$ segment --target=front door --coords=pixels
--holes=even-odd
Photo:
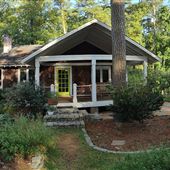
[[[56,68],[56,87],[58,96],[69,96],[70,94],[70,68]]]

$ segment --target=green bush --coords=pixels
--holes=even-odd
[[[0,114],[4,113],[4,103],[5,105],[4,96],[4,91],[0,89]]]
[[[157,88],[156,81],[152,80],[152,82],[148,80],[148,83],[129,84],[125,86],[111,89],[112,94],[114,103],[113,108],[114,113],[115,111],[115,115],[116,120],[123,122],[128,121],[133,121],[133,120],[141,122],[145,119],[149,118],[152,114],[152,112],[158,110],[163,103],[163,96],[162,96],[160,88]]]
[[[52,130],[47,128],[41,121],[37,120],[36,121],[28,119],[24,117],[21,117],[13,123],[11,124],[5,124],[4,126],[0,128],[0,154],[4,161],[5,160],[9,160],[13,159],[15,155],[19,155],[25,158],[29,156],[33,155],[37,153],[44,153],[48,147],[52,137]]]
[[[12,123],[14,120],[11,116],[12,115],[6,114],[0,114],[0,128],[5,125],[8,124]]]
[[[165,149],[161,149],[160,151],[154,151],[150,153],[144,153],[132,155],[128,155],[123,158],[125,159],[122,159],[116,162],[114,167],[112,168],[115,170],[169,170],[170,168],[170,151]]]
[[[16,113],[20,115],[24,115],[29,116],[35,115],[38,113],[43,113],[44,109],[45,109],[46,97],[44,92],[40,87],[36,87],[35,89],[35,85],[27,82],[25,83],[23,83],[15,85],[13,87],[6,89],[4,96],[6,103],[5,105],[7,112],[12,113]]]

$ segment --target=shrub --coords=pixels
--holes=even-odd
[[[0,89],[0,114],[4,113],[4,102],[5,104],[4,99],[4,94],[3,96],[4,92],[4,91]]]
[[[12,115],[6,114],[0,114],[0,128],[5,125],[8,124],[12,123],[14,120],[11,116]]]
[[[156,87],[155,81],[151,81],[153,82],[148,82],[148,84],[144,83],[138,84],[133,83],[122,87],[116,88],[112,88],[111,93],[112,91],[113,101],[114,101],[113,110],[115,112],[115,116],[116,120],[123,122],[127,121],[131,121],[135,120],[141,122],[145,119],[149,118],[152,114],[153,111],[160,109],[160,107],[163,103],[163,97],[160,89]]]
[[[0,154],[4,161],[5,160],[9,160],[13,159],[15,155],[19,155],[23,157],[24,158],[28,157],[28,156],[36,154],[37,152],[43,154],[49,146],[49,144],[53,135],[52,134],[52,130],[47,128],[41,121],[37,120],[36,121],[28,119],[24,117],[21,117],[13,123],[11,124],[7,124],[4,126],[0,128]]]
[[[45,109],[46,97],[44,92],[40,87],[36,87],[35,89],[35,85],[27,82],[25,83],[23,83],[15,85],[13,87],[6,89],[5,95],[4,95],[6,103],[5,105],[8,112],[13,113],[17,113],[20,115],[25,115],[30,116],[35,115],[38,113],[43,113],[44,109]]]

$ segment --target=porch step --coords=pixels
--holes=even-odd
[[[79,126],[84,127],[85,124],[83,120],[81,121],[69,121],[65,122],[67,121],[59,122],[61,121],[53,122],[46,122],[46,125],[50,127],[67,127],[65,126],[73,127],[71,126],[77,127],[81,127]]]
[[[48,115],[44,116],[44,120],[46,125],[52,127],[50,126],[55,127],[67,127],[67,126],[71,127],[75,126],[73,127],[80,127],[84,126],[84,120],[87,114],[88,114],[86,110],[80,110],[73,108],[64,108],[62,109],[56,109],[56,111],[54,111],[53,115]]]

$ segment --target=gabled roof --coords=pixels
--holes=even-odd
[[[28,63],[32,60],[37,56],[42,56],[52,54],[60,55],[66,51],[85,41],[86,41],[92,44],[106,52],[106,53],[111,54],[112,50],[111,35],[111,28],[105,24],[97,20],[91,20],[93,21],[87,23],[72,31],[62,36],[43,46],[43,47],[27,56],[22,61],[22,63]],[[127,54],[144,56],[148,57],[148,61],[151,63],[162,60],[157,56],[139,44],[128,37],[126,35],[126,46]]]

